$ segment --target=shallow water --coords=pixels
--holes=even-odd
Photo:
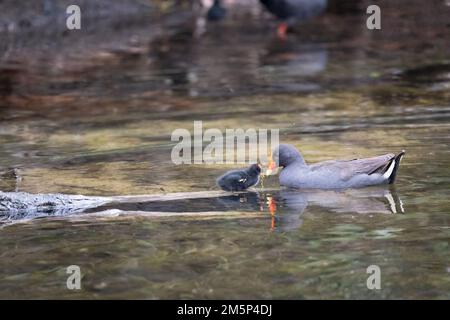
[[[77,216],[40,218],[0,227],[0,298],[358,298],[450,298],[450,223],[448,195],[449,184],[450,92],[449,28],[436,16],[435,25],[423,26],[422,32],[412,33],[399,28],[368,36],[358,17],[331,15],[306,26],[283,42],[271,36],[273,24],[261,24],[261,17],[212,25],[199,37],[176,28],[147,42],[135,44],[132,53],[99,50],[87,58],[79,56],[57,68],[52,59],[39,61],[39,67],[20,61],[3,60],[1,67],[12,71],[1,80],[0,138],[1,190],[40,193],[61,193],[108,196],[112,195],[163,194],[216,190],[214,178],[233,166],[217,165],[174,165],[170,159],[172,130],[182,127],[192,131],[194,120],[203,120],[205,128],[280,128],[280,141],[298,146],[308,163],[337,158],[354,158],[406,150],[395,186],[341,191],[281,191],[274,176],[250,192],[237,195],[107,206],[92,211],[112,209],[141,213],[118,216],[87,214]],[[67,290],[65,267],[75,264],[82,268],[82,291]],[[382,272],[381,290],[367,290],[367,266],[378,265]],[[385,18],[386,27],[406,24],[393,13]],[[146,212],[167,212],[175,215],[159,218]],[[7,172],[17,167],[20,179]]]

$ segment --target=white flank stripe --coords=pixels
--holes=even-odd
[[[397,161],[393,160],[389,168],[385,173],[383,176],[385,179],[388,179],[391,175],[395,166],[396,162]]]

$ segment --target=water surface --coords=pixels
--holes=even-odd
[[[64,193],[102,196],[215,191],[214,179],[234,165],[174,165],[170,159],[172,131],[180,127],[193,131],[193,120],[202,120],[205,128],[279,128],[281,142],[297,145],[308,162],[369,156],[406,149],[395,186],[339,191],[280,191],[276,176],[265,180],[264,184],[244,194],[101,207],[97,211],[113,209],[141,213],[115,216],[88,214],[66,217],[45,217],[2,226],[0,230],[0,298],[281,298],[285,299],[320,298],[403,298],[450,299],[449,208],[450,77],[448,8],[438,0],[431,8],[434,23],[422,24],[421,31],[410,31],[420,13],[407,11],[408,19],[398,19],[397,10],[387,11],[382,32],[369,35],[361,16],[331,14],[306,26],[283,42],[273,35],[273,25],[266,17],[238,18],[211,26],[202,34],[176,24],[161,34],[122,30],[124,36],[135,40],[114,50],[94,47],[86,54],[74,54],[71,60],[46,52],[46,47],[36,47],[35,61],[3,55],[1,63],[0,154],[0,190],[39,193]],[[82,268],[82,291],[67,290],[65,267],[75,264]],[[366,267],[378,264],[382,273],[382,290],[368,290]],[[7,172],[16,167],[21,179]],[[171,213],[164,218],[151,212]]]

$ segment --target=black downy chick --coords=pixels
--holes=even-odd
[[[260,174],[261,172],[261,168],[259,164],[254,164],[245,169],[228,171],[217,179],[217,185],[222,189],[226,191],[242,191],[247,189],[252,186],[256,185],[259,181]]]

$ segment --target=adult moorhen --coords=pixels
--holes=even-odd
[[[387,154],[370,158],[365,158],[349,160],[333,160],[321,162],[310,165],[307,164],[300,153],[294,146],[287,144],[280,144],[273,152],[273,160],[269,165],[269,170],[273,170],[277,166],[283,168],[280,174],[279,179],[280,185],[296,188],[315,188],[326,189],[355,188],[383,184],[390,184],[394,183],[400,162],[405,152],[403,151],[396,155],[392,154]]]

